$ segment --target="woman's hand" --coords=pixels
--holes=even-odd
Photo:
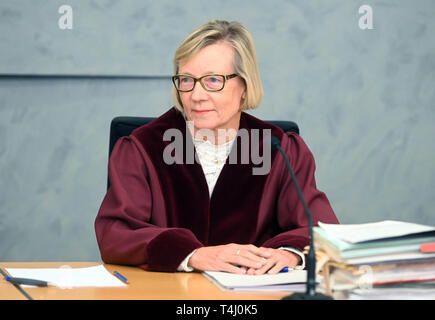
[[[229,244],[225,245],[205,247],[200,248],[193,254],[189,260],[188,265],[197,270],[203,271],[207,270],[212,271],[222,271],[239,274],[259,275],[264,274],[275,274],[281,271],[285,267],[294,268],[300,261],[300,257],[296,254],[286,250],[258,247],[251,245]]]
[[[207,270],[212,271],[224,271],[239,274],[246,274],[248,270],[263,270],[263,267],[268,263],[267,259],[273,256],[273,252],[269,249],[252,245],[227,244],[227,245],[212,246],[199,248],[190,258],[188,264],[190,266],[197,270],[203,271]]]
[[[301,259],[298,255],[292,252],[282,249],[264,248],[269,252],[269,256],[264,265],[260,268],[252,268],[248,269],[246,273],[250,275],[259,275],[267,273],[268,274],[277,274],[285,267],[293,268],[298,265]]]

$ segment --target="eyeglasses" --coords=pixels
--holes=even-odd
[[[191,75],[185,74],[177,74],[172,77],[172,80],[176,89],[180,92],[189,92],[193,90],[197,81],[199,81],[202,87],[207,91],[215,92],[216,91],[221,91],[224,87],[226,81],[235,77],[239,75],[235,74],[226,75],[214,74],[208,74],[201,77],[197,78]]]

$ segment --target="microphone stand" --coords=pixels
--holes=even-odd
[[[304,211],[309,223],[309,248],[307,260],[307,268],[306,293],[294,293],[283,297],[282,300],[333,300],[333,298],[329,296],[320,293],[316,293],[315,288],[316,285],[315,278],[316,261],[313,240],[313,225],[312,216],[310,211],[307,205],[300,187],[296,177],[294,173],[289,160],[286,154],[282,148],[279,139],[273,136],[272,135],[271,141],[272,147],[273,147],[280,151],[280,152],[284,158],[287,167],[290,173],[291,178],[295,187],[304,209]]]

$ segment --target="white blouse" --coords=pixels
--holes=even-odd
[[[229,154],[231,150],[235,138],[226,143],[219,145],[213,145],[210,141],[206,140],[202,140],[194,139],[195,147],[198,155],[199,161],[201,165],[208,185],[209,192],[210,198],[211,196],[217,180]]]

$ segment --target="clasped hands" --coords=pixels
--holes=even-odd
[[[293,268],[300,262],[300,257],[296,254],[286,250],[276,249],[271,248],[259,247],[252,245],[227,244],[227,245],[212,246],[199,248],[189,259],[188,265],[199,271],[222,271],[239,274],[257,275],[266,274],[275,274],[279,272],[285,267]]]

